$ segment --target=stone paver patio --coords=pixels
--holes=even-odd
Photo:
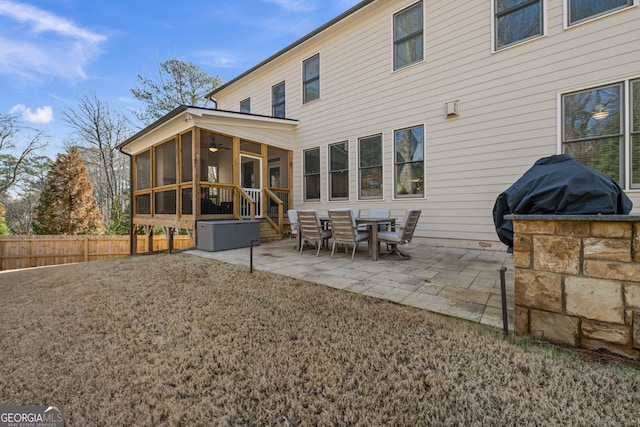
[[[386,300],[488,325],[502,329],[502,319],[500,277],[499,268],[507,266],[506,281],[509,328],[513,331],[513,300],[514,288],[512,255],[505,252],[434,247],[411,244],[400,249],[412,256],[411,260],[402,260],[392,257],[375,261],[368,258],[366,244],[360,244],[355,261],[351,262],[351,253],[337,252],[331,260],[330,250],[323,248],[317,258],[314,249],[305,249],[301,255],[295,250],[295,240],[285,239],[281,241],[264,243],[253,248],[253,269],[268,271]],[[235,264],[250,266],[250,248],[243,248],[217,252],[190,250],[185,253],[201,256]]]

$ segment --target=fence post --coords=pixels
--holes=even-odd
[[[87,236],[85,236],[84,241],[84,261],[87,262],[89,261],[89,240]]]

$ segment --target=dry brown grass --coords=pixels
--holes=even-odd
[[[546,425],[630,425],[638,422],[640,371],[605,365],[533,346],[511,344],[500,339],[499,331],[366,297],[261,272],[250,275],[248,269],[183,254],[145,256],[0,274],[0,405],[64,405],[68,426],[139,425],[219,425],[284,426],[284,417],[293,425]]]

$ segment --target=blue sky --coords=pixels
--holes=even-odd
[[[102,1],[88,0],[0,0],[0,113],[20,115],[27,125],[43,130],[51,137],[50,156],[60,151],[71,131],[64,122],[64,110],[74,106],[79,95],[92,92],[118,110],[124,111],[141,108],[129,92],[137,83],[137,75],[156,78],[158,64],[170,58],[193,62],[212,75],[218,75],[225,81],[229,80],[358,3],[359,0],[187,0],[183,1],[115,0]]]

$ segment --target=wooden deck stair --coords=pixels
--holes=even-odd
[[[282,240],[283,235],[278,232],[266,219],[260,219],[260,227],[259,234],[260,242],[267,242],[271,241]],[[288,229],[288,223],[285,228]]]

